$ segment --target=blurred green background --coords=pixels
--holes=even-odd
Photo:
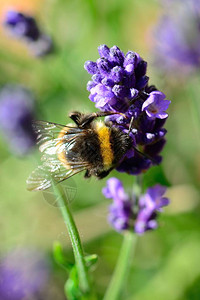
[[[159,229],[147,233],[138,239],[135,256],[130,263],[131,271],[126,282],[123,299],[146,300],[195,300],[200,298],[200,198],[199,193],[200,183],[200,123],[198,117],[198,106],[200,87],[199,83],[200,75],[196,73],[186,80],[177,76],[160,73],[153,60],[152,51],[154,45],[152,30],[162,12],[161,4],[157,1],[139,0],[103,0],[99,1],[89,0],[66,0],[16,1],[1,0],[0,8],[2,16],[7,7],[16,7],[35,16],[43,29],[53,37],[57,52],[43,59],[36,59],[29,54],[26,47],[20,42],[8,37],[2,27],[0,33],[0,85],[11,83],[21,84],[29,88],[34,94],[37,101],[37,118],[66,125],[69,120],[67,116],[72,109],[90,113],[96,109],[89,99],[86,84],[90,77],[83,67],[85,60],[94,60],[98,58],[97,47],[101,44],[106,44],[110,47],[116,45],[125,52],[132,50],[138,52],[148,63],[148,74],[151,83],[156,85],[159,90],[163,91],[172,102],[169,111],[169,118],[166,124],[168,141],[162,154],[164,158],[162,165],[151,169],[144,175],[144,187],[158,182],[169,187],[168,194],[172,203],[159,218]],[[2,139],[0,145],[0,213],[0,253],[3,254],[16,247],[35,247],[47,254],[52,260],[52,271],[50,283],[52,291],[48,299],[64,299],[63,285],[66,278],[65,272],[53,263],[52,254],[52,245],[55,239],[61,242],[69,258],[73,259],[69,238],[59,210],[43,192],[31,193],[26,190],[26,179],[37,164],[38,150],[25,158],[20,159],[9,153],[7,146]],[[121,235],[113,231],[106,221],[109,201],[104,198],[101,191],[107,179],[100,181],[93,179],[86,181],[81,174],[74,177],[69,184],[76,192],[71,207],[74,212],[86,254],[98,253],[99,259],[93,274],[100,300],[104,293],[115,265],[122,239]],[[130,190],[134,179],[126,174],[112,172],[111,176],[115,176],[123,180],[125,186]]]

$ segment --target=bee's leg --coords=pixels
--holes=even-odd
[[[102,172],[97,174],[97,178],[99,179],[103,179],[104,178],[110,173],[113,168],[110,169],[106,171],[102,171]]]
[[[118,114],[124,116],[122,117],[127,118],[125,114],[118,112],[108,111],[106,112],[101,112],[93,113],[97,119],[97,117],[105,117],[110,115],[114,115]]]
[[[91,172],[90,174],[89,170],[86,170],[84,177],[85,178],[90,178],[91,176]]]
[[[144,153],[140,151],[135,147],[133,145],[133,148],[137,153],[150,160],[151,160],[151,161],[154,165],[158,165],[158,163],[151,157],[147,154]]]

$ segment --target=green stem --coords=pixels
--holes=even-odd
[[[124,234],[124,238],[122,246],[120,252],[117,264],[112,278],[109,286],[104,297],[104,300],[112,300],[123,299],[119,297],[121,296],[120,295],[123,287],[126,280],[126,276],[127,276],[130,265],[131,258],[133,254],[135,247],[137,236],[133,233],[129,231],[128,231]]]
[[[80,288],[83,293],[89,295],[91,292],[91,286],[88,272],[84,258],[84,255],[82,246],[79,234],[73,218],[68,205],[65,195],[61,186],[53,183],[54,192],[57,199],[58,200],[60,209],[66,226],[67,227],[70,238],[72,245],[73,250],[77,269],[79,280]]]

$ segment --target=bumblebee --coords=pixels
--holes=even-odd
[[[57,183],[62,181],[80,172],[85,171],[85,179],[95,175],[99,179],[106,177],[119,163],[127,151],[132,148],[133,142],[129,135],[125,133],[118,128],[112,126],[112,123],[95,120],[100,117],[116,114],[119,114],[115,112],[104,112],[85,114],[78,112],[73,112],[68,115],[73,120],[74,125],[65,126],[54,123],[42,121],[37,121],[33,123],[33,127],[37,135],[37,142],[39,145],[39,149],[43,154],[41,160],[43,164],[39,166],[32,172],[27,180],[28,190],[45,190],[51,186],[52,179]]]

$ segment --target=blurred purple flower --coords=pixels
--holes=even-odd
[[[139,209],[136,220],[135,221],[135,232],[138,234],[142,234],[146,231],[148,230],[157,228],[158,225],[156,220],[157,214],[157,212],[162,212],[162,208],[163,206],[167,206],[169,203],[169,199],[164,197],[163,196],[166,190],[166,188],[158,184],[148,189],[147,190],[146,194],[142,195],[139,200]]]
[[[168,108],[171,101],[167,100],[163,100],[165,99],[165,95],[162,93],[158,91],[152,91],[146,101],[143,103],[142,107],[142,111],[145,111],[150,119],[156,119],[156,118],[160,119],[164,119],[168,117],[168,114],[165,112]]]
[[[102,191],[105,197],[109,199],[113,199],[113,204],[109,206],[109,210],[108,221],[116,231],[133,230],[134,225],[134,231],[139,235],[143,233],[148,230],[157,228],[158,225],[156,220],[158,212],[162,212],[162,207],[169,204],[169,199],[164,197],[163,196],[166,190],[166,188],[158,184],[153,187],[149,188],[145,194],[140,197],[138,203],[134,201],[135,195],[133,195],[132,200],[125,192],[121,181],[116,178],[111,178],[107,181],[107,185]]]
[[[0,92],[0,129],[10,147],[11,152],[16,155],[24,155],[28,153],[36,143],[36,136],[34,131],[32,127],[32,122],[34,119],[34,101],[32,96],[29,91],[19,86],[5,86]]]
[[[48,281],[50,269],[50,265],[48,260],[43,254],[36,250],[23,248],[18,248],[8,253],[6,257],[5,257],[0,260],[0,300],[15,300],[30,299],[43,288]]]
[[[165,68],[166,70],[170,71],[172,70],[181,74],[185,71],[200,67],[200,2],[195,0],[185,0],[183,1],[177,0],[173,1],[163,1],[165,8],[165,13],[164,13],[155,29],[154,36],[155,34],[155,57],[156,61],[161,69]]]
[[[16,11],[12,10],[9,11],[8,11],[5,17],[4,24],[5,26],[14,37],[19,38],[20,38],[26,42],[27,42],[30,49],[36,57],[37,56],[43,56],[53,51],[53,43],[50,37],[42,33],[38,27],[36,20],[32,17]]]
[[[132,139],[132,148],[125,155],[117,167],[117,171],[124,172],[129,174],[136,175],[150,168],[154,163],[159,164],[163,158],[159,154],[162,149],[159,145],[164,146],[165,142],[164,137],[167,131],[163,127],[168,115],[166,111],[171,101],[165,99],[165,95],[157,90],[154,86],[149,86],[148,83],[149,78],[146,76],[147,64],[136,52],[129,51],[125,55],[116,45],[111,48],[105,45],[101,45],[98,49],[100,57],[96,62],[88,61],[85,64],[85,68],[92,76],[92,80],[88,82],[87,87],[90,93],[89,99],[94,102],[96,107],[103,111],[112,111],[122,113],[106,117],[105,121],[112,122],[113,126],[120,128],[123,132],[128,133]],[[138,152],[135,148],[139,148],[143,155]],[[132,124],[131,128],[128,127]]]
[[[29,16],[25,16],[25,15],[19,12],[9,10],[11,11],[8,11],[5,17],[5,26],[7,26],[11,31],[13,35],[17,37],[24,38],[24,37],[32,41],[34,41],[38,40],[40,36],[40,32],[35,20],[35,19]]]
[[[131,210],[132,204],[130,200],[128,195],[125,192],[122,184],[121,181],[116,178],[112,177],[114,178],[110,178],[107,182],[107,186],[102,191],[105,197],[109,199],[113,199],[113,203],[109,208],[109,213],[108,220],[111,225],[118,231],[124,230],[129,228],[129,221],[132,213]]]

